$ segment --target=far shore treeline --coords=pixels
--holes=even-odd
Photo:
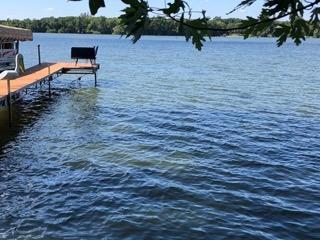
[[[124,28],[122,27],[118,18],[94,17],[87,14],[82,14],[77,17],[59,17],[57,18],[51,17],[39,19],[30,19],[18,20],[14,19],[0,20],[0,24],[23,28],[31,29],[33,32],[46,33],[75,33],[98,34],[125,34]],[[152,18],[151,22],[145,31],[145,35],[167,35],[175,36],[180,35],[178,25],[177,23],[161,17]],[[241,19],[233,18],[223,19],[219,17],[215,17],[209,21],[210,27],[219,28],[233,28],[239,26],[241,23]],[[236,32],[230,32],[226,34],[223,32],[215,32],[211,35],[215,36],[232,35],[234,34],[241,35],[241,30]],[[320,29],[311,29],[308,36],[320,38]],[[265,32],[264,36],[272,36],[272,30]]]

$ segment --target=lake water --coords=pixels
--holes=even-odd
[[[218,38],[207,44],[201,53],[180,38],[162,37],[146,37],[136,45],[114,36],[35,34],[34,41],[21,44],[28,67],[37,63],[37,44],[41,44],[43,61],[68,60],[71,46],[99,46],[98,62],[102,64],[99,73],[99,86],[95,89],[92,76],[77,80],[76,76],[64,76],[53,83],[54,93],[52,100],[48,100],[46,86],[40,91],[31,90],[15,107],[15,128],[9,131],[6,127],[6,112],[1,110],[0,191],[0,239],[320,239],[320,81],[319,76],[320,40],[309,40],[298,48],[289,43],[278,49],[273,39],[254,39],[246,41],[236,38]]]

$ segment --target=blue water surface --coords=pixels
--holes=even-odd
[[[69,60],[71,46],[99,46],[98,61],[102,66],[98,74],[99,87],[94,88],[93,76],[84,77],[79,82],[76,76],[63,76],[53,82],[54,95],[50,101],[47,95],[47,86],[30,90],[15,106],[15,130],[1,129],[3,138],[0,159],[0,239],[320,239],[320,81],[319,77],[320,41],[310,39],[299,47],[289,43],[278,49],[274,39],[253,39],[244,41],[240,38],[218,38],[206,44],[203,51],[199,52],[181,38],[171,37],[146,37],[135,45],[117,36],[50,34],[35,34],[34,41],[21,44],[27,66],[37,64],[37,45],[41,43],[42,61],[52,62]],[[6,112],[1,110],[1,125],[6,125]]]

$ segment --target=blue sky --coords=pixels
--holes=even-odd
[[[63,16],[77,16],[81,13],[88,12],[88,0],[84,0],[80,2],[72,2],[65,0],[11,0],[6,2],[0,9],[0,19],[14,18],[17,19],[32,18],[32,19],[52,16],[56,17]],[[210,17],[218,16],[225,17],[227,12],[233,9],[241,0],[188,0],[188,1],[194,10],[199,10],[206,9]],[[109,17],[119,16],[123,6],[120,0],[106,0],[107,7],[99,11],[98,15],[101,15]],[[243,18],[247,16],[257,16],[261,2],[244,10],[240,10],[228,17],[238,17]],[[164,0],[149,0],[150,5],[160,7],[164,6]]]

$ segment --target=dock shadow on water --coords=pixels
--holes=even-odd
[[[41,89],[28,89],[28,93],[21,93],[18,100],[12,105],[12,125],[10,128],[9,119],[9,115],[7,107],[0,107],[0,113],[0,157],[3,153],[5,147],[7,152],[10,148],[10,142],[14,142],[16,137],[27,128],[31,128],[44,114],[50,114],[56,103],[61,100],[61,97],[65,97],[69,95],[76,94],[81,91],[81,83],[78,81],[74,81],[70,87],[63,86],[59,86],[55,88],[52,88],[52,95],[50,98],[48,92],[45,88]],[[94,98],[91,94],[90,99]],[[83,91],[87,90],[84,87]]]
[[[33,124],[50,106],[50,105],[54,100],[47,98],[49,97],[44,95],[33,99],[32,101],[23,100],[21,99],[12,105],[12,118],[13,122],[11,127],[9,127],[9,115],[8,111],[6,107],[0,108],[0,132],[1,136],[0,141],[0,152],[4,146],[11,141],[14,141],[15,137],[25,128]]]

